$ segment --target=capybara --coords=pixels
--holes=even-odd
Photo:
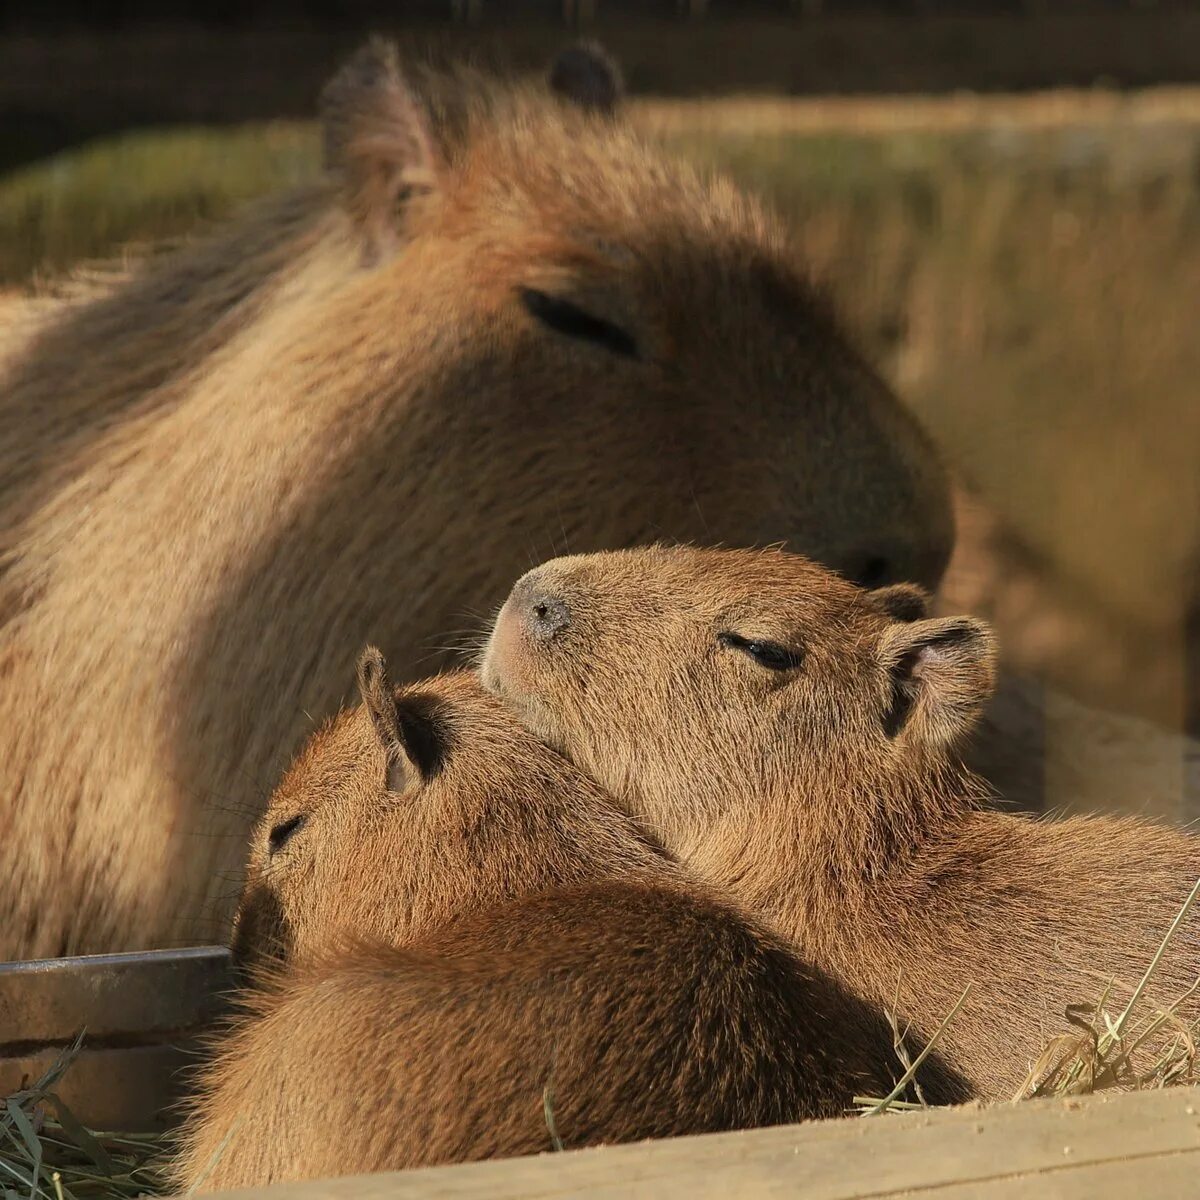
[[[178,1185],[208,1190],[535,1152],[552,1148],[760,1125],[842,1113],[857,1089],[890,1088],[891,1037],[884,1021],[842,989],[803,967],[772,935],[693,883],[598,786],[532,737],[469,673],[445,676],[396,691],[387,683],[380,655],[369,651],[359,663],[363,705],[338,717],[314,736],[278,788],[254,841],[235,945],[238,962],[262,986],[204,1073],[176,1168]],[[931,1082],[944,1096],[957,1093],[953,1081],[935,1066]]]
[[[1108,977],[1130,986],[1138,981],[1200,873],[1200,842],[1180,831],[1129,818],[1079,817],[1053,823],[986,807],[981,783],[963,767],[955,752],[988,700],[994,673],[993,637],[984,623],[968,617],[926,617],[924,593],[910,586],[863,591],[801,557],[781,552],[653,548],[555,560],[519,580],[496,622],[482,676],[538,734],[609,788],[694,870],[767,919],[803,956],[879,1005],[898,995],[900,1018],[928,1037],[970,983],[971,993],[940,1044],[948,1060],[988,1099],[1013,1093],[1050,1034],[1063,1031],[1066,1005],[1097,999]],[[1169,949],[1147,995],[1162,1007],[1176,1000],[1198,974],[1197,919],[1190,917]]]
[[[253,209],[225,230],[132,268],[62,302],[0,369],[0,958],[129,949],[225,936],[246,837],[274,780],[315,719],[337,709],[345,661],[367,640],[384,645],[405,679],[434,669],[466,626],[481,626],[519,572],[548,553],[634,545],[662,538],[750,545],[781,541],[861,581],[938,580],[952,547],[947,478],[927,437],[841,333],[777,222],[729,184],[670,160],[612,110],[616,79],[593,51],[567,56],[544,85],[496,83],[469,71],[404,66],[393,48],[374,42],[336,75],[324,94],[325,178]]]

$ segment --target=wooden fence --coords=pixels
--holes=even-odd
[[[232,983],[228,952],[223,946],[190,949],[0,963],[0,1099],[39,1078],[83,1030],[85,1046],[55,1090],[76,1115],[90,1127],[135,1132],[159,1130],[167,1124],[167,1110],[179,1095],[179,1070],[189,1062],[197,1038],[222,1011]]]
[[[1121,1096],[1023,1102],[1017,1106],[978,1107],[842,1120],[554,1154],[489,1163],[430,1169],[230,1193],[251,1200],[440,1200],[557,1200],[585,1196],[590,1200],[747,1200],[751,1197],[794,1197],[798,1200],[882,1200],[902,1197],[932,1200],[1022,1200],[1052,1196],[1058,1200],[1183,1200],[1200,1194],[1200,1088],[1179,1088]]]

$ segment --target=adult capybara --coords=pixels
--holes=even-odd
[[[595,783],[539,743],[470,674],[449,675],[394,692],[376,652],[359,663],[364,706],[339,716],[313,738],[280,786],[256,835],[234,948],[253,977],[277,976],[255,995],[203,1076],[175,1172],[180,1188],[219,1189],[526,1153],[575,1146],[775,1123],[844,1112],[856,1089],[890,1087],[891,1038],[885,1023],[841,989],[806,969],[771,935],[688,880]],[[953,1082],[934,1068],[932,1085],[953,1096]]]
[[[393,50],[376,43],[350,62],[323,97],[327,179],[259,207],[224,231],[94,287],[91,300],[68,300],[8,363],[0,388],[0,841],[0,958],[124,949],[223,935],[246,836],[268,790],[310,722],[338,706],[344,662],[368,639],[384,645],[407,677],[500,603],[513,577],[547,552],[633,545],[663,537],[747,545],[783,540],[855,578],[937,581],[952,547],[946,478],[926,437],[848,343],[810,288],[780,225],[726,182],[704,178],[643,141],[611,111],[616,79],[596,54],[576,51],[552,73],[553,88],[494,84],[471,73],[402,68]]]
[[[969,983],[973,989],[940,1044],[947,1058],[985,1098],[1013,1093],[1050,1033],[1062,1031],[1065,1006],[1097,997],[1107,978],[1136,984],[1200,873],[1200,842],[1182,832],[1131,819],[1084,817],[1054,822],[995,811],[983,805],[982,786],[961,764],[955,751],[989,698],[994,673],[992,636],[985,624],[968,617],[926,618],[924,593],[909,586],[863,591],[808,561],[784,552],[656,549],[558,559],[531,572],[516,584],[495,625],[482,674],[534,731],[600,780],[696,871],[763,916],[810,960],[879,1005],[898,995],[901,1018],[928,1036]],[[1147,993],[1161,1007],[1175,1001],[1198,975],[1197,919],[1188,918]]]

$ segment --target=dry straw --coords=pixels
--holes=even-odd
[[[1140,1090],[1194,1082],[1196,1022],[1188,1023],[1178,1014],[1185,1003],[1200,989],[1200,977],[1164,1010],[1146,1002],[1146,993],[1168,947],[1200,894],[1199,879],[1164,935],[1147,968],[1122,1009],[1115,1016],[1112,1010],[1117,981],[1109,979],[1096,1002],[1068,1005],[1064,1015],[1074,1030],[1052,1037],[1033,1064],[1012,1099],[1014,1103],[1027,1098],[1082,1095],[1105,1090]],[[887,1097],[854,1097],[855,1110],[864,1116],[928,1108],[916,1077],[920,1065],[936,1046],[971,992],[970,984],[915,1059],[910,1057],[906,1044],[907,1027],[902,1031],[894,1006],[887,1014],[893,1030],[896,1054],[905,1071]],[[902,1098],[911,1086],[915,1099]]]
[[[1200,989],[1200,977],[1165,1010],[1145,1003],[1145,993],[1168,947],[1200,893],[1199,879],[1166,933],[1150,963],[1123,1009],[1114,1017],[1110,1010],[1116,981],[1109,981],[1094,1005],[1070,1005],[1065,1015],[1075,1030],[1053,1038],[1031,1068],[1013,1100],[1034,1096],[1072,1096],[1108,1089],[1137,1090],[1193,1081],[1196,1047],[1194,1040],[1195,1026],[1179,1017],[1180,1008]]]
[[[0,1195],[5,1200],[125,1200],[159,1191],[160,1179],[154,1166],[163,1151],[161,1135],[111,1133],[89,1130],[78,1121],[54,1090],[79,1052],[83,1039],[82,1032],[36,1083],[9,1096],[0,1109]]]

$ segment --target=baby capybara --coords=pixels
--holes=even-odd
[[[386,682],[381,657],[368,651],[359,665],[363,707],[342,714],[313,737],[276,792],[256,837],[235,935],[236,958],[257,987],[203,1075],[176,1168],[179,1186],[213,1189],[529,1153],[547,1149],[779,1123],[843,1112],[856,1091],[891,1088],[891,1036],[885,1022],[840,986],[801,964],[772,934],[687,878],[595,784],[537,741],[470,674],[447,675],[397,692]],[[924,1085],[945,1099],[966,1093],[935,1064]]]
[[[1049,1035],[1063,1030],[1066,1005],[1096,999],[1108,979],[1135,985],[1200,872],[1200,842],[1179,831],[1132,819],[1078,818],[1053,822],[1004,813],[984,804],[983,787],[962,765],[955,751],[989,699],[995,655],[989,628],[968,617],[927,618],[924,593],[906,585],[863,591],[802,557],[780,552],[654,548],[554,560],[521,578],[501,611],[484,658],[483,681],[505,698],[530,728],[605,785],[688,865],[763,917],[809,960],[877,1004],[899,997],[900,1017],[929,1035],[970,983],[971,993],[939,1044],[948,1059],[985,1098],[1013,1093]],[[1197,922],[1188,918],[1147,994],[1162,1007],[1177,999],[1197,975]]]

